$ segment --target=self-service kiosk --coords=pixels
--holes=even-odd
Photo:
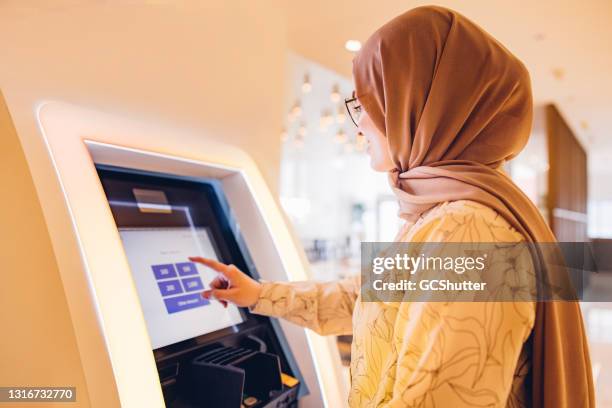
[[[247,310],[206,300],[199,295],[216,274],[212,270],[188,260],[192,256],[202,256],[233,264],[253,277],[269,280],[308,280],[306,263],[277,205],[251,158],[239,149],[212,141],[196,132],[138,122],[61,103],[42,104],[38,111],[39,125],[60,186],[65,207],[41,199],[65,291],[92,406],[155,407],[344,407],[346,391],[339,356],[333,339],[322,337],[286,322],[252,314]]]
[[[216,180],[179,177],[165,174],[148,173],[98,165],[97,169],[126,253],[146,323],[165,401],[167,407],[212,407],[216,408],[265,407],[297,407],[298,395],[306,395],[307,387],[298,379],[302,376],[280,329],[272,325],[269,318],[254,315],[231,304],[225,308],[218,302],[205,300],[200,294],[217,273],[187,259],[192,256],[211,258],[237,267],[254,277],[259,276],[225,198],[221,184]]]

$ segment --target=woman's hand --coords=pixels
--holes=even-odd
[[[202,296],[207,299],[214,298],[218,300],[227,308],[228,301],[240,307],[249,307],[254,305],[258,300],[261,290],[261,284],[244,273],[239,269],[233,265],[227,265],[217,261],[210,259],[198,257],[189,257],[190,261],[199,263],[209,267],[220,274],[210,283],[210,289],[202,292]]]

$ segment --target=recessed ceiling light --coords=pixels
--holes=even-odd
[[[535,41],[542,41],[546,39],[546,34],[541,32],[537,33],[535,33],[533,37]]]
[[[581,120],[580,122],[580,126],[583,130],[587,130],[589,129],[589,125],[587,121],[585,120]]]
[[[558,67],[551,69],[551,72],[554,78],[559,81],[563,80],[565,76],[565,70],[562,68]]]
[[[346,40],[345,47],[346,49],[351,52],[356,52],[360,50],[361,48],[361,42],[357,40],[348,40],[347,42]]]

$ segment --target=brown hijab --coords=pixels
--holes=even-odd
[[[509,178],[497,169],[520,152],[528,140],[532,121],[532,98],[528,71],[520,61],[490,35],[459,13],[440,7],[427,6],[413,9],[388,22],[371,36],[353,61],[356,96],[377,127],[386,135],[396,169],[390,173],[390,181],[399,201],[401,217],[414,221],[423,212],[441,202],[465,199],[477,201],[495,210],[531,242],[555,242],[554,236],[536,207]],[[536,309],[536,319],[532,335],[532,402],[534,407],[594,407],[594,394],[590,361],[581,313],[577,302],[538,302]]]

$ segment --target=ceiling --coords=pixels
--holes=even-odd
[[[590,153],[590,170],[597,173],[612,172],[607,165],[612,159],[612,51],[612,1],[608,0],[495,0],[436,1],[436,3],[457,10],[478,23],[504,44],[525,62],[531,73],[536,103],[555,102]],[[343,48],[347,39],[366,40],[369,34],[391,18],[413,7],[430,3],[419,1],[389,0],[319,0],[277,2],[285,8],[289,47],[298,53],[350,78],[352,54]],[[155,7],[179,7],[184,12],[189,12],[190,6],[196,9],[207,3],[195,0],[126,0],[115,3],[110,0],[34,0],[26,2],[19,0],[1,0],[0,5],[0,22],[4,19],[26,18],[33,15],[95,5],[146,4]],[[211,8],[220,3],[211,1]]]
[[[530,70],[536,103],[555,102],[590,153],[590,167],[592,172],[609,172],[607,163],[612,161],[612,32],[612,0],[567,1],[551,0],[527,1],[501,1],[471,0],[467,1],[437,1],[436,4],[455,9],[478,23],[522,59]],[[289,46],[297,52],[346,76],[350,76],[352,54],[344,49],[345,42],[350,39],[365,41],[371,33],[391,18],[413,7],[432,3],[417,1],[383,0],[311,0],[304,2],[293,1],[286,4]]]

